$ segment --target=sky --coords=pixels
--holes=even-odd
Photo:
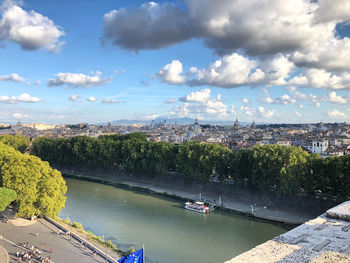
[[[37,123],[99,123],[122,119],[150,120],[159,117],[169,118],[196,117],[201,121],[210,120],[219,120],[268,123],[350,122],[350,0],[320,0],[316,1],[296,0],[183,0],[151,2],[138,0],[131,1],[113,0],[62,0],[58,1],[30,0],[18,1],[0,0],[0,123]]]

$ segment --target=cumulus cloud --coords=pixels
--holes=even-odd
[[[335,104],[345,104],[349,101],[347,99],[341,96],[338,96],[334,90],[333,92],[329,92],[325,98],[323,99],[325,100]]]
[[[108,41],[125,49],[134,50],[136,51],[142,49],[157,49],[167,47],[174,43],[178,43],[188,39],[191,37],[191,27],[185,13],[181,9],[170,3],[159,4],[154,2],[149,2],[138,8],[128,11],[124,8],[117,10],[113,10],[105,14],[103,18],[104,28],[104,34],[103,41]]]
[[[198,69],[195,67],[191,67],[189,74],[192,76],[186,81],[190,86],[207,85],[225,87],[236,87],[244,85],[254,84],[264,79],[265,75],[261,70],[262,69],[257,68],[257,64],[254,60],[250,60],[236,53],[225,56],[211,64],[206,68],[202,69]]]
[[[260,99],[261,102],[269,104],[280,104],[284,105],[293,104],[296,102],[296,99],[292,97],[291,98],[288,94],[284,94],[284,95],[275,99],[272,98],[268,96],[262,99]]]
[[[4,41],[8,40],[17,43],[25,50],[37,50],[41,48],[45,48],[49,51],[53,52],[58,51],[63,42],[58,39],[64,35],[64,31],[54,24],[54,22],[47,17],[34,11],[25,11],[18,5],[16,1],[5,1],[0,10],[1,14],[0,25],[0,41]]]
[[[10,96],[12,97],[6,96],[0,96],[0,103],[7,103],[11,104],[24,103],[36,103],[41,101],[41,99],[37,97],[33,97],[27,93],[23,93],[18,96]]]
[[[26,114],[16,112],[15,114],[14,112],[12,116],[15,118],[19,119],[28,118],[29,116],[30,115]]]
[[[177,117],[196,116],[203,118],[213,117],[218,118],[223,118],[227,117],[227,105],[223,102],[221,98],[221,93],[216,98],[211,97],[211,90],[207,88],[196,92],[192,92],[186,96],[180,98],[179,101],[184,102],[177,107],[173,107],[169,114]]]
[[[98,99],[97,98],[93,96],[89,96],[87,99],[87,101],[92,102],[96,102]]]
[[[165,103],[163,104],[172,104],[176,103],[176,100],[169,98],[163,102]]]
[[[183,73],[181,61],[175,60],[167,65],[158,72],[157,76],[164,81],[171,84],[185,84],[193,86],[206,85],[224,87],[235,87],[247,85],[255,86],[260,85],[268,86],[277,85],[299,85],[305,87],[313,87],[327,89],[350,89],[350,63],[350,37],[339,37],[336,31],[336,26],[340,23],[348,23],[350,19],[350,5],[348,0],[325,0],[313,1],[301,0],[285,1],[275,0],[263,1],[259,0],[241,1],[223,0],[219,1],[203,0],[185,0],[185,8],[180,8],[172,3],[165,3],[159,4],[151,2],[131,10],[122,9],[109,11],[104,17],[105,39],[123,48],[132,50],[149,49],[157,49],[169,46],[191,38],[201,39],[209,47],[222,57],[202,70],[193,66],[187,73]]]
[[[102,103],[113,104],[117,104],[121,103],[121,102],[115,99],[104,99],[100,102]]]
[[[157,76],[158,77],[164,81],[170,84],[182,84],[186,81],[185,76],[181,76],[183,70],[182,65],[182,63],[178,60],[174,60],[169,64],[165,65],[163,68],[158,71]]]
[[[70,101],[76,101],[80,99],[81,97],[81,95],[77,94],[73,95],[68,98]]]
[[[342,112],[337,110],[338,109],[335,109],[331,111],[328,111],[328,116],[332,118],[344,118],[346,117],[345,113]]]
[[[297,0],[284,2],[278,0],[262,1],[258,0],[244,1],[238,1],[224,0],[220,1],[202,0],[185,0],[186,12],[171,3],[159,4],[152,2],[142,5],[138,8],[130,10],[122,9],[109,11],[104,17],[105,38],[120,47],[133,50],[146,49],[159,49],[192,38],[203,39],[207,46],[214,49],[218,54],[226,54],[241,50],[250,55],[261,55],[292,51],[306,48],[314,42],[332,37],[336,23],[349,20],[349,6],[346,0],[339,0],[334,4],[328,0],[316,1]]]
[[[211,90],[207,88],[208,89],[199,90],[201,91],[192,92],[186,96],[185,97],[181,97],[179,100],[183,102],[204,102],[208,101],[211,95]]]
[[[295,111],[295,115],[298,117],[299,117],[303,116],[297,111]]]
[[[90,75],[88,75],[81,73],[60,73],[56,74],[54,78],[49,80],[48,85],[49,87],[66,85],[66,86],[74,88],[79,88],[77,87],[86,88],[93,86],[98,86],[106,84],[111,82],[113,78],[112,76],[105,78],[101,78],[101,72],[98,71]]]
[[[21,83],[25,82],[25,80],[22,76],[21,78],[18,74],[15,73],[11,73],[13,74],[0,76],[0,81],[9,81],[14,82]]]

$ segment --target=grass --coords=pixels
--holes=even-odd
[[[88,239],[106,248],[108,248],[114,252],[118,253],[119,255],[124,256],[130,253],[136,252],[134,247],[130,247],[129,251],[124,251],[120,249],[118,249],[116,245],[110,240],[105,241],[102,237],[95,234],[88,230],[85,230],[80,222],[75,221],[72,223],[69,218],[63,220],[59,218],[55,219],[62,224],[64,224],[68,226],[68,227],[72,227],[76,229],[76,231],[83,235]]]

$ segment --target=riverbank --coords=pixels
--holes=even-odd
[[[282,207],[273,207],[256,205],[254,202],[244,202],[225,196],[221,196],[223,204],[217,208],[217,209],[232,213],[248,216],[257,220],[269,221],[270,222],[282,224],[287,228],[291,228],[301,224],[313,218],[312,214],[299,213]],[[74,174],[63,171],[62,173],[64,177],[79,179],[89,181],[110,185],[130,190],[134,190],[156,195],[173,198],[179,200],[185,201],[190,200],[195,200],[199,198],[198,194],[193,191],[188,191],[188,189],[180,189],[177,187],[169,187],[162,185],[153,184],[149,182],[143,182],[139,180],[132,180],[119,177],[103,176],[104,177],[90,175]],[[201,193],[201,197],[206,200],[218,200],[219,196],[209,192],[203,191]]]

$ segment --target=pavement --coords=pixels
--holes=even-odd
[[[8,263],[9,261],[9,257],[7,251],[4,247],[0,246],[0,263]]]
[[[234,258],[226,263],[292,263],[296,262],[301,263],[350,263],[350,222],[342,219],[334,219],[340,218],[340,214],[344,217],[344,211],[350,211],[350,202],[346,202],[338,206],[332,210],[332,217],[327,216],[328,212],[314,219],[309,221],[302,225],[273,239],[262,244]],[[346,215],[350,216],[350,212]]]
[[[93,250],[83,247],[79,241],[66,235],[61,234],[57,234],[59,228],[44,219],[39,219],[34,223],[23,226],[17,226],[11,223],[11,219],[7,223],[3,222],[0,222],[0,235],[2,235],[2,239],[0,239],[0,246],[6,249],[9,255],[9,263],[17,262],[16,252],[27,251],[32,246],[39,249],[43,246],[43,258],[50,256],[52,262],[60,263],[73,262],[77,263],[84,262],[92,263],[101,262],[107,262],[104,258],[98,255],[93,256]],[[20,245],[28,241],[27,249]],[[0,251],[0,262],[2,263],[2,255]]]

